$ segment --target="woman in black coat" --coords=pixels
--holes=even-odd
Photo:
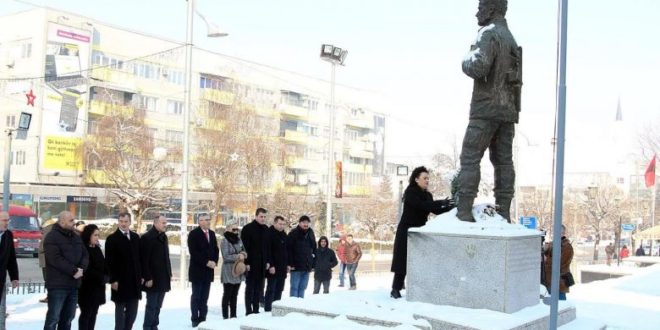
[[[107,272],[104,257],[100,247],[98,244],[99,238],[99,230],[96,225],[90,224],[85,227],[81,235],[82,240],[87,250],[89,257],[89,264],[82,278],[82,283],[78,293],[78,302],[81,312],[79,319],[79,330],[94,329],[99,306],[106,302],[105,292],[106,276]]]
[[[409,179],[409,184],[405,191],[403,198],[403,210],[401,218],[397,228],[393,250],[393,258],[391,267],[391,271],[395,273],[392,286],[391,297],[396,299],[401,297],[400,290],[402,290],[406,274],[408,228],[420,227],[426,224],[430,213],[440,214],[450,210],[455,206],[453,200],[440,200],[434,201],[431,193],[427,191],[429,183],[429,174],[427,169],[422,166],[414,169]]]

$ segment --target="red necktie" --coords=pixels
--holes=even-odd
[[[208,241],[210,244],[210,240],[208,231],[204,231],[205,235],[207,239],[207,243]]]

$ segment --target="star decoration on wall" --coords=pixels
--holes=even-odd
[[[29,93],[27,93],[25,94],[27,98],[27,105],[35,107],[34,106],[34,102],[36,98],[36,94],[35,96],[32,89],[30,89]]]

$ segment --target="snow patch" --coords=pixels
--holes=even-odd
[[[428,221],[426,225],[419,228],[412,228],[409,230],[413,232],[432,233],[436,233],[465,236],[486,236],[509,237],[532,236],[543,236],[542,232],[535,230],[529,229],[519,224],[510,224],[498,214],[490,216],[485,211],[493,205],[485,203],[474,206],[473,211],[473,216],[477,222],[467,222],[459,220],[456,216],[457,209],[455,208]]]

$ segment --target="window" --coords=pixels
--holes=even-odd
[[[30,58],[31,56],[32,45],[31,42],[23,42],[21,46],[21,58]]]
[[[142,95],[138,95],[137,100],[137,104],[138,108],[145,109],[149,111],[157,111],[157,100],[155,97],[151,97]]]
[[[177,144],[182,144],[183,142],[183,132],[180,131],[168,130],[166,132],[166,141]]]
[[[87,134],[93,134],[91,135],[98,134],[98,122],[97,118],[93,117],[90,116],[88,122],[87,130]]]
[[[213,89],[227,91],[231,91],[230,83],[229,83],[227,78],[222,77],[212,78],[214,77],[200,76],[200,88],[205,89]]]
[[[26,152],[24,151],[16,151],[11,153],[10,165],[25,165],[26,161]]]
[[[166,80],[171,83],[178,85],[183,85],[185,81],[184,74],[182,71],[177,71],[169,69],[170,70],[163,70],[163,75],[166,76]]]
[[[14,115],[7,115],[6,118],[6,126],[9,127],[14,128],[15,126],[16,116]]]
[[[168,100],[167,103],[167,113],[170,114],[178,115],[182,115],[183,111],[183,102],[174,100]]]

